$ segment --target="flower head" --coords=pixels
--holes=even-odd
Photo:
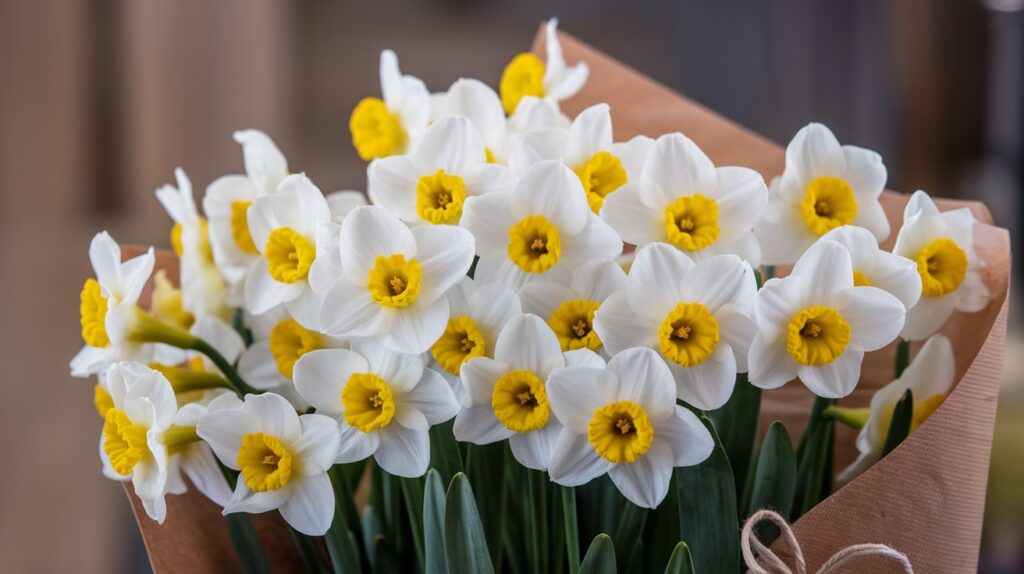
[[[340,267],[342,274],[324,296],[320,317],[323,331],[339,338],[379,337],[386,346],[398,352],[424,353],[442,335],[449,318],[449,308],[445,293],[463,278],[472,264],[474,255],[473,237],[463,229],[447,225],[423,226],[410,229],[394,215],[381,206],[358,207],[342,222],[340,230]]]
[[[854,286],[850,253],[838,242],[822,240],[800,258],[789,277],[770,279],[757,294],[755,312],[757,323],[757,334],[750,349],[750,382],[764,389],[778,388],[797,376],[813,393],[825,398],[841,398],[852,392],[858,382],[864,353],[881,348],[893,341],[903,326],[906,311],[900,300],[879,288],[868,286]]]
[[[546,63],[530,53],[519,53],[505,68],[500,81],[501,100],[506,114],[515,112],[521,100],[527,96],[547,99],[555,102],[570,98],[582,88],[586,81],[589,71],[587,65],[583,61],[567,68],[562,52],[562,48],[557,36],[557,19],[552,18],[546,25]]]
[[[260,513],[279,508],[285,520],[295,529],[307,535],[318,536],[326,532],[332,521],[334,509],[334,492],[326,472],[333,463],[338,450],[339,439],[335,420],[318,414],[299,415],[285,399],[270,392],[260,395],[248,395],[237,408],[227,408],[209,412],[200,418],[197,429],[198,435],[209,444],[222,464],[240,472],[232,497],[224,507],[224,514],[236,512]]]
[[[528,282],[559,273],[568,273],[584,261],[614,257],[621,252],[622,242],[611,228],[590,211],[580,180],[569,168],[557,161],[545,160],[531,165],[511,192],[493,193],[468,199],[460,225],[473,234],[480,259],[475,276],[485,282],[495,281],[518,287]]]
[[[609,198],[600,214],[627,242],[640,246],[654,242],[669,243],[697,261],[712,255],[729,253],[738,255],[753,266],[760,265],[761,247],[751,230],[762,214],[767,198],[764,182],[760,175],[751,169],[739,167],[715,167],[703,151],[681,133],[662,135],[653,144],[638,180],[626,186]]]
[[[462,365],[473,358],[481,356],[493,358],[498,335],[511,320],[522,313],[520,299],[509,287],[495,283],[483,285],[467,277],[448,292],[450,315],[445,331],[430,348],[430,354],[444,376],[456,384]],[[457,397],[461,398],[462,387],[459,383],[456,389]]]
[[[606,473],[624,496],[638,506],[655,509],[666,496],[674,467],[700,464],[711,454],[714,444],[710,433],[692,412],[676,404],[673,378],[666,365],[652,349],[632,348],[615,355],[605,368],[571,366],[552,372],[548,385],[548,395],[552,409],[565,426],[554,448],[549,471],[553,481],[568,486],[578,486]]]
[[[797,133],[786,148],[786,165],[782,176],[772,182],[765,216],[755,230],[761,240],[764,253],[764,262],[771,265],[790,264],[796,261],[807,248],[828,231],[844,225],[854,225],[868,229],[878,241],[884,240],[891,230],[879,199],[886,182],[887,172],[880,156],[872,151],[849,145],[841,146],[831,131],[824,125],[811,123]]]
[[[353,145],[361,158],[367,160],[403,153],[421,136],[429,123],[431,112],[430,94],[422,80],[409,75],[402,75],[394,52],[389,49],[381,52],[380,71],[382,98],[368,97],[361,100],[352,113],[349,122]]]
[[[954,357],[952,347],[948,339],[940,335],[935,335],[927,340],[913,360],[900,377],[876,391],[871,400],[867,420],[857,438],[858,458],[839,475],[839,482],[847,482],[876,462],[881,458],[895,407],[908,390],[912,392],[913,408],[910,431],[916,430],[944,401],[953,386],[955,375]]]
[[[431,125],[407,155],[396,155],[375,161],[368,167],[369,193],[376,203],[394,212],[409,223],[448,224],[458,225],[466,199],[473,196],[510,190],[513,183],[511,171],[505,166],[488,163],[483,142],[469,120],[460,116],[448,116]]]
[[[715,256],[695,264],[685,254],[665,243],[653,243],[640,249],[630,269],[624,289],[610,296],[596,312],[593,327],[612,356],[632,347],[646,347],[657,350],[668,366],[675,381],[677,397],[700,409],[711,410],[722,406],[732,394],[736,373],[747,371],[747,350],[756,330],[751,317],[756,285],[751,267],[733,254]]]
[[[983,262],[974,251],[973,240],[974,217],[966,207],[941,213],[925,191],[916,191],[905,208],[903,225],[898,235],[893,251],[913,262],[920,278],[920,298],[916,306],[908,312],[906,324],[900,336],[909,340],[922,340],[937,332],[954,311],[978,312],[988,304],[991,295],[982,278]]]
[[[820,241],[834,241],[844,246],[850,254],[854,282],[854,286],[873,286],[884,290],[897,297],[908,311],[917,304],[921,294],[921,280],[917,272],[917,266],[914,261],[895,253],[890,253],[880,249],[876,239],[867,229],[852,226],[842,226],[827,232]]]
[[[337,421],[340,444],[335,461],[341,463],[357,461],[372,456],[385,471],[398,476],[417,477],[425,474],[430,460],[430,443],[428,431],[431,426],[450,420],[458,410],[458,404],[448,384],[440,374],[424,368],[422,355],[397,354],[373,340],[354,342],[352,350],[336,349],[314,351],[302,357],[295,365],[295,381],[297,390],[319,413],[330,416]]]

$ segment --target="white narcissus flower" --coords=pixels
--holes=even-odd
[[[444,331],[449,319],[449,306],[444,294],[464,277],[474,260],[474,238],[464,229],[447,225],[423,226],[410,229],[388,210],[377,206],[358,207],[346,217],[340,228],[340,261],[333,262],[341,267],[341,275],[323,297],[320,318],[323,332],[341,338],[380,337],[383,343],[395,352],[420,353],[427,351]]]
[[[522,314],[520,299],[509,287],[495,283],[482,285],[467,276],[447,293],[450,315],[445,331],[430,348],[430,354],[448,380],[457,386],[456,393],[461,400],[461,386],[457,379],[463,364],[473,358],[481,356],[493,358],[498,335],[509,321]]]
[[[431,118],[431,97],[423,81],[413,76],[401,74],[396,54],[390,49],[381,52],[380,71],[382,98],[368,97],[360,101],[350,116],[349,125],[353,144],[360,158],[367,160],[403,153],[421,137]]]
[[[854,287],[851,257],[846,248],[833,241],[822,241],[798,260],[789,277],[769,279],[757,294],[755,309],[758,331],[749,352],[750,382],[764,389],[774,389],[797,377],[815,394],[824,398],[839,398],[849,395],[859,382],[861,365],[865,352],[880,349],[894,340],[903,326],[906,311],[899,299],[879,288],[868,286]]]
[[[160,373],[135,362],[119,362],[111,365],[106,374],[106,383],[111,402],[104,414],[104,423],[99,450],[105,476],[117,480],[131,480],[135,491],[150,518],[162,523],[166,515],[165,496],[168,484],[169,451],[181,446],[178,442],[190,443],[195,439],[165,443],[165,432],[171,430],[177,411],[177,405],[174,393],[169,383]]]
[[[579,178],[587,195],[588,202],[593,212],[598,213],[608,196],[629,182],[638,178],[653,141],[645,136],[637,136],[625,143],[613,143],[613,133],[609,105],[601,103],[582,111],[573,121],[568,129],[551,129],[537,130],[523,136],[511,156],[510,165],[516,172],[521,173],[538,161],[549,159],[560,160],[573,170]]]
[[[327,531],[332,521],[334,510],[334,493],[327,471],[333,463],[338,450],[339,438],[335,421],[328,417],[316,414],[298,415],[290,403],[278,395],[267,393],[260,395],[248,395],[238,408],[210,411],[200,419],[197,428],[198,435],[210,445],[217,457],[225,466],[240,471],[232,497],[224,507],[223,514],[239,512],[260,513],[278,509],[288,524],[303,534],[319,537]]]
[[[718,255],[695,264],[685,254],[664,243],[653,243],[640,249],[630,269],[625,288],[610,296],[595,313],[594,328],[611,356],[633,347],[646,347],[658,351],[668,366],[675,380],[676,397],[700,409],[711,410],[724,406],[732,393],[737,373],[747,372],[748,347],[757,330],[751,317],[757,288],[752,269],[736,255]]]
[[[203,401],[189,403],[181,407],[174,419],[173,424],[164,434],[164,443],[169,445],[168,493],[177,494],[185,492],[186,488],[181,476],[182,472],[199,491],[222,508],[229,502],[232,492],[212,450],[206,442],[199,440],[196,428],[200,419],[208,413],[227,408],[238,408],[242,401],[231,391],[221,390],[209,392]]]
[[[467,395],[455,420],[454,433],[457,440],[479,444],[488,444],[508,439],[512,453],[520,464],[535,470],[547,470],[555,442],[562,426],[551,410],[546,389],[546,382],[552,371],[566,366],[566,359],[554,334],[541,318],[534,315],[520,315],[509,322],[499,335],[493,358],[475,357],[462,365],[461,376]]]
[[[156,190],[156,196],[175,223],[171,233],[171,245],[179,258],[182,307],[198,319],[207,315],[225,319],[232,313],[226,302],[228,287],[215,262],[209,237],[207,220],[199,215],[194,199],[191,181],[180,167],[175,170],[178,187],[166,185]]]
[[[584,261],[616,257],[621,252],[623,243],[607,224],[590,211],[580,180],[569,168],[555,160],[545,160],[535,164],[528,169],[512,191],[472,197],[467,200],[460,225],[471,232],[476,240],[476,249],[480,258],[476,270],[476,278],[485,282],[499,282],[518,288],[531,281],[560,274],[566,275]]]
[[[831,131],[823,124],[811,123],[800,130],[787,146],[785,168],[782,176],[772,181],[769,192],[769,201],[764,217],[755,229],[762,245],[765,265],[784,265],[794,263],[812,243],[831,229],[845,225],[853,225],[868,229],[880,243],[890,234],[889,224],[879,199],[886,183],[887,171],[880,155],[872,151],[851,145],[841,145]]]
[[[368,192],[374,203],[389,209],[407,222],[433,224],[459,224],[466,198],[489,193],[510,191],[514,181],[511,170],[503,165],[488,163],[483,142],[469,120],[460,116],[450,116],[433,123],[408,154],[391,156],[374,161],[368,168]]]
[[[607,473],[620,492],[635,505],[645,508],[656,508],[667,495],[674,467],[697,465],[709,457],[714,447],[712,436],[698,418],[686,408],[676,405],[673,378],[666,365],[654,351],[646,348],[632,348],[615,355],[605,368],[570,366],[553,372],[547,387],[551,408],[565,426],[557,441],[549,469],[552,480],[566,486],[579,486]]]
[[[842,226],[830,231],[823,236],[820,241],[834,241],[844,246],[849,252],[853,269],[854,286],[873,286],[885,290],[899,299],[906,309],[910,310],[917,304],[921,293],[921,280],[915,262],[900,255],[882,250],[874,236],[866,229],[853,226]]]
[[[974,250],[973,243],[974,216],[967,207],[941,213],[926,192],[918,190],[911,198],[904,211],[904,222],[892,251],[914,262],[920,278],[921,296],[916,306],[908,313],[901,337],[910,340],[923,340],[938,331],[955,310],[971,313],[982,310],[989,302],[991,295],[982,278],[984,263]]]
[[[257,315],[265,313],[282,303],[297,322],[309,329],[317,329],[319,299],[310,284],[310,278],[318,264],[317,234],[319,225],[331,222],[330,207],[318,188],[303,173],[285,177],[274,193],[257,198],[249,210],[248,219],[253,241],[261,255],[250,267],[245,287],[245,305],[250,312]]]
[[[702,150],[688,138],[677,132],[659,137],[649,151],[638,181],[631,182],[608,198],[601,212],[602,217],[627,242],[640,246],[655,242],[664,242],[674,246],[696,260],[719,254],[736,254],[756,268],[761,262],[761,246],[751,230],[763,213],[768,198],[763,178],[755,171],[742,167],[716,167]]]
[[[954,357],[952,347],[948,339],[936,334],[927,341],[900,377],[875,392],[866,413],[867,419],[857,438],[858,458],[837,477],[840,482],[848,482],[880,459],[882,455],[896,405],[908,390],[912,392],[913,410],[910,431],[916,430],[944,401],[953,386],[955,375]]]
[[[273,192],[288,173],[287,161],[270,137],[258,130],[243,130],[234,132],[233,139],[242,146],[245,173],[222,176],[208,185],[203,200],[203,208],[208,220],[209,240],[214,259],[222,275],[229,285],[228,303],[235,307],[243,305],[245,279],[252,264],[260,255],[249,228],[248,213],[250,207],[256,198]]]
[[[449,385],[441,375],[424,367],[422,355],[398,354],[372,340],[353,342],[352,350],[338,349],[314,351],[305,355],[295,366],[295,383],[299,393],[320,413],[335,418],[340,441],[334,462],[343,463],[359,461],[371,456],[387,473],[407,477],[418,477],[426,473],[430,460],[429,428],[453,418],[460,408]]]
[[[567,67],[556,31],[558,20],[553,18],[548,21],[546,28],[546,63],[531,53],[519,53],[506,67],[502,75],[499,86],[502,104],[507,114],[512,114],[525,96],[532,96],[556,102],[570,98],[578,92],[586,82],[589,71],[585,62],[580,62],[572,66]]]
[[[520,294],[525,312],[535,314],[544,319],[555,333],[564,352],[585,348],[595,352],[603,351],[602,341],[594,328],[594,316],[604,302],[613,294],[625,288],[627,275],[614,260],[598,260],[585,263],[575,270],[567,284],[543,280],[529,283],[522,288]]]
[[[155,259],[152,248],[144,254],[123,262],[120,247],[106,231],[94,235],[90,245],[89,255],[95,277],[86,280],[80,294],[80,313],[81,333],[86,344],[70,363],[71,375],[82,378],[105,371],[112,363],[123,360],[137,360],[145,363],[151,358],[154,348],[152,344],[140,344],[127,339],[138,299],[153,270]]]

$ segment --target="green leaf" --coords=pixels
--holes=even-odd
[[[816,397],[808,423],[797,450],[797,485],[790,519],[795,521],[829,494],[831,487],[834,443],[834,421],[824,414],[827,409],[835,404],[835,400]]]
[[[443,483],[449,483],[456,473],[460,473],[464,471],[463,463],[458,444],[454,437],[453,427],[454,419],[431,427],[429,431],[431,460],[430,467],[437,470]]]
[[[638,543],[642,538],[641,534],[647,517],[647,510],[627,502],[621,514],[620,519],[613,538],[620,573],[628,572]]]
[[[487,445],[468,444],[465,462],[466,474],[474,488],[479,513],[483,522],[485,533],[495,569],[498,570],[504,554],[503,533],[508,527],[508,490],[505,471],[506,453],[509,449],[507,440]],[[518,465],[513,460],[512,465]]]
[[[895,377],[899,378],[910,363],[910,342],[906,340],[900,339],[897,349],[895,361]]]
[[[400,482],[404,504],[408,518],[407,524],[410,530],[413,541],[416,558],[421,570],[425,569],[424,530],[422,518],[424,514],[423,481],[419,478],[400,477]]]
[[[749,383],[747,373],[741,373],[737,375],[733,394],[724,406],[709,414],[717,429],[724,448],[732,467],[737,492],[741,491],[746,480],[751,465],[758,427],[759,414],[762,390]]]
[[[648,512],[642,538],[644,545],[643,552],[634,551],[634,558],[631,567],[635,572],[639,566],[643,572],[655,571],[667,563],[670,557],[681,538],[679,527],[678,492],[677,488],[669,488],[667,495],[657,508]]]
[[[893,410],[890,426],[884,444],[882,457],[886,456],[900,444],[909,435],[913,417],[913,398],[911,390],[907,389],[900,401],[895,406]]]
[[[451,572],[461,572],[486,574],[494,572],[481,522],[477,509],[471,486],[463,473],[457,473],[453,478],[447,493],[445,505],[445,546],[447,561]]]
[[[710,419],[704,415],[701,419],[715,441],[715,447],[708,459],[696,466],[676,468],[674,477],[679,498],[679,516],[681,537],[688,541],[696,571],[711,573],[730,573],[739,571],[739,530],[736,489],[728,457]]]
[[[664,574],[694,574],[695,570],[692,560],[691,554],[686,542],[680,541],[676,546],[669,560]]]
[[[601,533],[596,536],[589,547],[581,565],[579,570],[580,574],[616,574],[616,560],[614,547],[611,538],[606,534]]]
[[[335,494],[335,510],[333,522],[325,537],[325,543],[335,572],[346,572],[359,571],[369,566],[358,542],[362,536],[362,530],[353,494],[345,467],[351,466],[338,464],[331,467],[328,472]]]
[[[576,505],[575,489],[572,487],[560,487],[560,497],[566,549],[566,555],[570,574],[577,574],[580,567],[579,538]]]
[[[363,511],[362,516],[362,520],[363,544],[367,554],[367,559],[370,565],[370,570],[375,572],[378,571],[377,564],[377,543],[378,539],[383,539],[379,515],[372,506],[366,506]]]
[[[792,506],[795,494],[797,465],[794,450],[786,428],[780,421],[771,423],[763,441],[754,472],[754,480],[750,499],[746,505],[745,515],[748,516],[759,509],[768,508],[776,510],[786,519]]]
[[[297,550],[303,565],[303,570],[308,574],[317,574],[323,571],[322,559],[313,537],[304,534],[289,526],[288,530]]]
[[[423,528],[425,552],[425,559],[424,570],[426,574],[447,574],[448,570],[447,561],[445,553],[445,533],[444,529],[445,511],[445,494],[439,473],[432,469],[427,472],[423,498]]]

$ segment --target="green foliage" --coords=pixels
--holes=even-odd
[[[908,389],[894,408],[890,426],[884,444],[882,457],[889,454],[893,450],[908,436],[911,427],[913,415],[913,398],[911,390]]]
[[[610,537],[606,534],[599,534],[595,538],[588,549],[579,570],[580,574],[616,574],[616,559],[614,546]]]
[[[665,570],[665,574],[694,574],[695,571],[690,551],[686,542],[680,541],[676,546],[669,560]]]
[[[459,473],[454,476],[448,490],[445,503],[445,550],[450,572],[468,572],[484,574],[494,573],[482,526],[471,487],[464,474]]]

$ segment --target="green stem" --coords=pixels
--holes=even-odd
[[[896,379],[900,377],[909,364],[910,360],[910,342],[906,340],[900,339],[897,349],[895,365],[895,373]]]
[[[289,526],[289,532],[297,549],[303,564],[304,571],[308,574],[318,574],[324,571],[322,560],[313,537],[304,534]]]
[[[578,526],[577,519],[575,489],[572,487],[560,487],[561,500],[566,547],[567,556],[570,574],[577,574],[580,566],[579,541]]]
[[[214,347],[205,341],[199,338],[194,338],[188,348],[206,355],[218,368],[227,379],[237,393],[242,396],[249,394],[259,394],[263,392],[256,389],[247,384],[238,373],[231,363],[226,360]]]

